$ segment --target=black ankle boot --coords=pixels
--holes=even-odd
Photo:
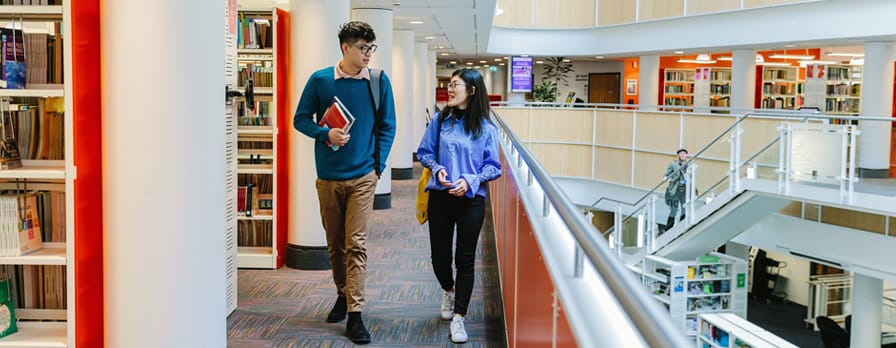
[[[347,311],[347,299],[344,297],[337,297],[336,302],[326,318],[326,322],[330,323],[334,323],[339,322],[345,319]]]
[[[666,231],[671,230],[675,223],[675,216],[669,216],[667,219],[666,223],[665,228]]]
[[[366,328],[361,317],[361,312],[348,312],[347,331],[347,335],[350,340],[356,344],[367,344],[371,342],[371,338],[370,334]]]

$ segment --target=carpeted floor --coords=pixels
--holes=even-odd
[[[428,231],[426,226],[419,225],[414,218],[414,204],[417,180],[392,181],[392,209],[376,211],[368,243],[368,267],[365,310],[363,316],[374,341],[368,346],[410,347],[441,347],[454,345],[449,338],[449,321],[439,320],[441,290],[431,270]],[[228,347],[343,347],[354,345],[344,336],[345,321],[333,324],[323,321],[336,298],[330,271],[302,271],[284,267],[278,270],[240,270],[238,281],[238,307],[228,319]],[[475,288],[465,323],[470,340],[463,347],[506,347],[506,341],[492,225],[488,213],[477,253]],[[420,168],[415,162],[415,177],[419,176]]]

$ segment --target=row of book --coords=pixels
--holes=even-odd
[[[273,211],[273,201],[271,192],[265,193],[258,188],[256,185],[251,183],[245,186],[238,186],[237,191],[237,215],[249,217],[256,216],[271,216]]]
[[[8,109],[12,116],[12,122],[16,137],[16,143],[21,159],[36,160],[64,160],[64,115],[61,111],[63,102],[62,98],[24,98],[28,104],[10,104]]]
[[[252,79],[255,87],[273,87],[273,67],[263,65],[259,65],[252,63],[239,67],[238,86],[245,86],[247,80]]]
[[[0,5],[62,5],[62,0],[0,0]]]
[[[0,79],[0,88],[23,89],[29,84],[63,84],[63,39],[61,35],[53,35],[34,33],[25,34],[21,29],[0,28],[0,46],[2,46],[0,57],[2,59]],[[56,33],[60,30],[59,23],[56,23]]]
[[[238,231],[237,242],[239,246],[268,247],[272,246],[273,230],[273,221],[269,220],[240,220],[238,223]]]
[[[49,265],[5,265],[4,269],[9,281],[10,291],[12,300],[16,308],[41,309],[67,309],[66,286],[66,273],[65,266]]]
[[[264,49],[273,47],[273,30],[271,30],[271,20],[268,18],[256,18],[246,17],[241,14],[239,18],[239,27],[237,43],[239,49]]]
[[[241,126],[271,126],[270,112],[271,106],[271,102],[268,100],[260,100],[256,99],[254,103],[254,110],[249,110],[246,106],[245,101],[241,101],[238,107],[238,124]]]

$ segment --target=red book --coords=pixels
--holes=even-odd
[[[336,128],[340,128],[347,132],[349,131],[355,120],[355,117],[351,114],[338,97],[334,96],[332,102],[320,119],[319,124],[320,126],[324,126],[332,129]],[[329,146],[335,151],[339,149],[339,145],[333,145],[328,141],[326,146]]]

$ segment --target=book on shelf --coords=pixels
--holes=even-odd
[[[5,170],[18,168],[22,167],[22,163],[16,139],[16,132],[12,112],[8,111],[10,106],[7,100],[0,103],[0,133],[0,169]]]
[[[43,248],[40,219],[40,215],[38,210],[37,193],[31,192],[25,194],[13,195],[7,195],[0,197],[0,244],[1,256],[19,256]]]
[[[0,281],[0,337],[4,337],[17,332],[17,324],[11,292],[11,278],[6,277]]]
[[[338,97],[334,96],[332,102],[325,112],[324,115],[320,118],[319,125],[327,127],[331,129],[338,128],[342,128],[347,134],[356,119],[345,106]],[[340,146],[332,144],[327,140],[327,145],[334,151],[339,150]]]
[[[25,40],[23,31],[19,29],[0,28],[0,42],[2,42],[2,58],[3,82],[0,82],[0,87],[14,89],[24,89],[26,82],[25,44]]]

